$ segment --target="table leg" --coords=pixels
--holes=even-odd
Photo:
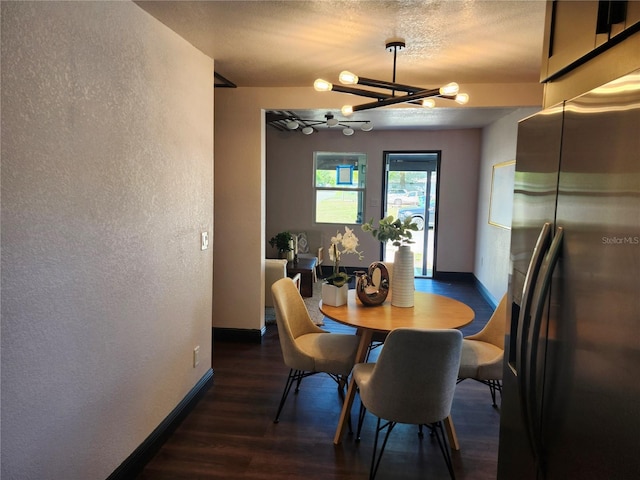
[[[343,405],[339,421],[334,439],[334,444],[338,445],[341,443],[347,421],[350,414],[356,391],[356,385],[353,376],[350,377],[347,393]],[[357,334],[360,336],[360,343],[356,355],[355,363],[360,363],[364,361],[368,349],[371,342],[372,334],[372,330],[358,330]]]
[[[444,419],[444,425],[446,430],[450,445],[453,450],[458,451],[460,450],[460,447],[455,430],[455,429],[451,415]]]

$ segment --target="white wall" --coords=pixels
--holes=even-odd
[[[343,225],[315,224],[313,210],[313,152],[321,151],[361,152],[367,154],[366,194],[364,220],[379,219],[381,214],[384,151],[441,151],[438,233],[437,269],[441,272],[472,272],[474,263],[477,190],[477,177],[479,168],[481,129],[422,131],[372,131],[367,133],[358,131],[352,136],[346,138],[340,131],[318,132],[308,136],[292,133],[281,133],[270,127],[267,131],[267,223],[266,240],[279,231],[322,231],[323,245],[328,250],[330,237],[343,230]],[[360,261],[353,254],[342,258],[343,266],[364,267],[379,259],[380,243],[356,226],[354,232],[358,237],[365,257]]]
[[[510,230],[489,224],[489,211],[493,166],[500,163],[515,160],[517,139],[517,129],[518,121],[540,110],[540,108],[522,108],[484,128],[482,134],[482,156],[478,180],[478,202],[474,273],[496,305],[507,290],[509,273],[511,268],[510,261]]]
[[[2,479],[105,479],[133,452],[211,368],[212,250],[199,251],[200,231],[213,229],[213,62],[131,2],[2,2],[2,308]],[[192,366],[192,351],[199,344],[201,360],[197,369]]]

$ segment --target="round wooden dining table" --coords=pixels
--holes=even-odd
[[[469,306],[457,300],[441,295],[422,292],[414,292],[414,307],[398,307],[392,306],[390,296],[382,305],[374,306],[364,306],[357,297],[354,290],[349,290],[347,304],[338,307],[325,305],[320,300],[319,309],[327,317],[342,324],[357,328],[356,333],[361,337],[356,357],[356,364],[364,361],[374,332],[387,333],[396,328],[453,329],[464,327],[473,321],[475,313]],[[354,399],[356,390],[355,381],[351,377],[334,440],[336,445],[341,442]],[[453,449],[458,450],[459,446],[451,417],[447,417],[445,424],[450,442]]]

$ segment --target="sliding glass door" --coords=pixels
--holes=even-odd
[[[440,157],[440,152],[385,152],[384,166],[385,170],[384,183],[384,197],[383,201],[385,216],[390,215],[403,220],[409,216],[417,225],[419,230],[414,233],[414,242],[411,246],[414,253],[414,267],[415,275],[419,277],[433,277],[436,242],[437,183]],[[393,261],[395,247],[389,244],[384,247],[383,258],[387,261]]]

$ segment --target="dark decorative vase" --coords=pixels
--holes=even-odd
[[[368,272],[362,271],[356,271],[355,274],[357,279],[356,286],[356,294],[364,306],[377,306],[382,304],[387,297],[389,290],[389,274],[385,265],[381,262],[374,262],[369,267]],[[379,285],[374,285],[373,281],[375,269],[380,269],[380,276]]]

